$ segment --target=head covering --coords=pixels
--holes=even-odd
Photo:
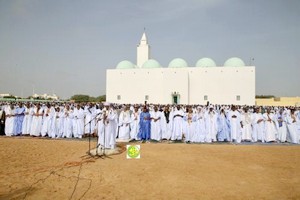
[[[108,102],[104,102],[103,105],[106,106],[110,106],[110,103]]]

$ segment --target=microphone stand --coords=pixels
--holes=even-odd
[[[86,126],[87,125],[89,124],[90,126],[90,131],[91,133],[91,122],[97,118],[99,114],[100,116],[101,113],[102,112],[99,113],[88,122],[84,125],[84,129]],[[90,152],[91,148],[91,134],[90,132],[89,134],[89,149],[88,153],[87,151],[88,155],[92,156]]]

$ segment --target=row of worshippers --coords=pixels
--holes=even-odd
[[[142,113],[137,106],[131,114],[130,110],[126,105],[119,115],[119,123],[118,136],[122,139],[131,139],[147,141],[149,139],[159,141],[163,139],[172,140],[183,140],[188,143],[208,143],[222,141],[240,143],[241,141],[256,142],[281,142],[300,143],[300,112],[294,108],[261,108],[249,107],[223,106],[176,106],[163,106],[155,105],[148,108],[144,107]]]
[[[145,141],[154,140],[159,141],[163,139],[172,140],[183,140],[188,143],[193,142],[197,143],[223,141],[237,142],[246,141],[255,142],[259,141],[264,142],[274,142],[272,141],[284,142],[299,143],[300,134],[300,112],[294,108],[275,108],[271,107],[265,108],[246,107],[226,106],[183,106],[151,105],[147,107],[143,107],[143,105],[130,105],[102,104],[98,105],[89,103],[85,104],[42,104],[29,104],[24,105],[20,103],[18,104],[8,104],[0,106],[2,118],[5,116],[5,133],[7,136],[18,135],[47,136],[53,138],[61,137],[72,138],[70,137],[80,138],[87,134],[98,132],[99,138],[99,143],[107,148],[112,148],[115,144],[115,138],[117,137],[122,140],[141,140]]]
[[[8,104],[0,106],[3,113],[4,118],[4,132],[6,136],[15,136],[24,135],[37,136],[35,137],[41,136],[45,137],[46,136],[53,138],[57,138],[64,137],[69,138],[73,137],[78,138],[82,138],[85,134],[89,134],[93,132],[95,127],[96,119],[92,120],[95,116],[97,111],[96,107],[91,104],[83,104],[85,105],[75,104],[77,105],[69,104],[64,105],[62,104],[44,104],[36,103],[34,104],[30,103],[24,104],[20,103],[16,104],[12,103],[8,103]]]

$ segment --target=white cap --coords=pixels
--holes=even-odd
[[[104,102],[103,105],[106,106],[110,106],[110,103],[108,102]]]

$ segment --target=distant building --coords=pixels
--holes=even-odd
[[[36,99],[39,98],[39,99],[43,99],[50,100],[48,99],[55,100],[59,100],[59,97],[55,94],[50,95],[46,94],[40,94],[42,95],[38,94],[33,94],[32,97]]]
[[[245,66],[245,63],[240,58],[234,57],[227,60],[223,66],[217,66],[215,62],[209,58],[203,58],[198,60],[194,67],[190,67],[184,59],[178,58],[173,59],[167,67],[162,67],[158,61],[150,58],[150,47],[145,33],[143,33],[140,43],[137,47],[137,65],[127,60],[121,61],[116,67],[116,69],[108,69],[106,72],[106,93],[108,102],[117,103],[143,103],[146,101],[150,103],[167,104],[207,104],[208,102],[214,104],[222,104],[255,105],[255,66]]]
[[[12,95],[8,93],[3,93],[5,94],[0,94],[0,98],[7,97],[13,96]]]
[[[256,105],[261,106],[296,106],[300,107],[300,97],[276,97],[274,98],[256,98]]]

